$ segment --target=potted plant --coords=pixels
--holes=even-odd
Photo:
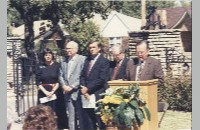
[[[109,127],[118,127],[118,129],[123,129],[121,130],[130,129],[139,130],[140,127],[143,123],[146,117],[149,121],[151,117],[149,109],[146,106],[146,102],[139,97],[140,89],[138,84],[134,85],[130,84],[128,88],[118,87],[115,89],[108,88],[105,93],[100,94],[105,96],[104,97],[104,98],[97,101],[98,106],[97,110],[97,114],[99,114],[103,122]]]

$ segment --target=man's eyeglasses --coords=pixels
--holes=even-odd
[[[65,52],[67,50],[73,49],[75,48],[65,48]]]
[[[136,51],[136,54],[144,54],[148,51]]]

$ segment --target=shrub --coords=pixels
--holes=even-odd
[[[179,77],[173,77],[169,72],[166,76],[164,85],[158,88],[158,95],[159,101],[163,101],[163,100],[168,102],[169,104],[169,109],[174,110],[190,112],[192,111],[192,85],[191,76],[189,75],[183,75]]]

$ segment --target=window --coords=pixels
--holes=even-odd
[[[122,43],[122,37],[110,37],[109,39],[109,43],[110,47],[114,45],[114,44],[121,43]]]

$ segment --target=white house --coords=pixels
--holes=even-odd
[[[123,36],[124,37],[128,37],[128,32],[131,31],[136,31],[140,30],[141,26],[141,19],[136,18],[132,17],[119,13],[115,11],[111,11],[111,12],[106,20],[103,20],[100,15],[101,14],[95,14],[94,18],[90,19],[91,20],[95,23],[100,27],[100,32],[103,37],[108,38],[110,46],[111,45],[118,43],[122,43]]]

